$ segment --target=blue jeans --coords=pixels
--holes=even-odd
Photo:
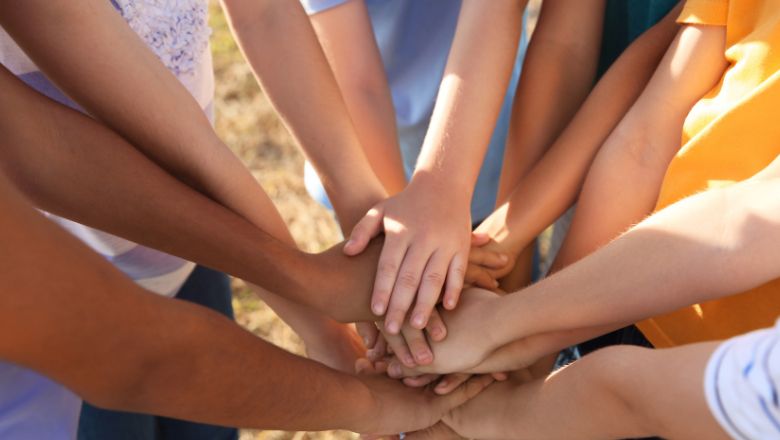
[[[98,408],[84,402],[79,421],[78,440],[238,440],[238,429],[197,423],[150,415],[106,410]],[[182,287],[176,298],[204,306],[219,312],[232,319],[233,313],[229,278],[224,274],[198,265]]]

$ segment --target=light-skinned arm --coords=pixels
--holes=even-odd
[[[658,212],[591,255],[517,294],[501,297],[482,291],[468,292],[458,310],[441,315],[450,329],[448,339],[433,345],[435,357],[433,366],[417,367],[409,372],[500,371],[529,365],[540,356],[633,322],[670,312],[689,305],[716,299],[752,289],[780,276],[780,272],[771,257],[780,241],[780,204],[776,196],[780,188],[780,158],[776,160],[764,170],[750,179],[726,188],[713,189],[682,200]]]
[[[344,249],[350,256],[359,253],[370,238],[384,231],[385,241],[378,266],[371,308],[378,315],[385,315],[385,328],[391,334],[398,334],[409,310],[413,327],[420,329],[425,327],[431,312],[443,291],[444,306],[450,310],[456,306],[466,270],[471,232],[470,203],[475,182],[508,84],[517,51],[525,0],[502,0],[487,2],[465,0],[462,5],[456,31],[430,123],[413,177],[405,190],[372,208],[355,228]]]
[[[156,414],[221,425],[294,430],[316,430],[340,428],[363,432],[391,434],[434,424],[446,411],[474,396],[491,381],[488,377],[475,380],[453,395],[442,398],[379,378],[359,378],[341,373],[276,348],[220,315],[199,306],[164,298],[141,289],[76,239],[35,212],[5,178],[0,175],[0,232],[3,245],[0,254],[0,317],[6,330],[0,338],[0,359],[35,370],[54,379],[92,403],[112,409]]]
[[[387,194],[360,144],[366,139],[358,136],[336,80],[304,10],[298,1],[221,0],[241,49],[275,108],[314,165],[333,204],[344,233],[348,235],[352,228],[371,206],[385,198]],[[397,152],[394,159],[401,160]]]
[[[444,422],[429,430],[410,436],[414,440],[461,437],[472,438],[565,439],[643,438],[653,436],[675,439],[729,439],[708,408],[703,387],[705,367],[718,342],[709,342],[670,349],[656,350],[628,346],[610,347],[592,354],[540,380],[524,384],[506,382],[495,385],[444,418]]]
[[[599,81],[570,123],[533,168],[520,178],[512,189],[508,199],[498,207],[496,211],[478,227],[477,231],[487,233],[504,249],[513,254],[519,252],[568,208],[577,198],[591,163],[604,142],[642,92],[679,29],[674,21],[679,13],[679,5],[658,23],[643,34],[627,48]]]
[[[728,64],[725,58],[726,28],[721,26],[701,26],[685,25],[681,29],[646,88],[620,123],[610,135],[594,160],[583,185],[571,226],[551,270],[557,270],[591,253],[652,212],[657,200],[663,178],[670,162],[681,146],[683,124],[692,106],[721,79]]]
[[[343,4],[311,15],[310,20],[335,78],[355,127],[355,130],[372,169],[390,196],[399,192],[407,185],[400,151],[393,103],[387,78],[364,0],[349,0]]]

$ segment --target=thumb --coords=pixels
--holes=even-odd
[[[344,244],[343,252],[347,255],[353,256],[361,253],[367,246],[371,239],[375,237],[382,232],[383,226],[384,211],[382,206],[378,205],[368,211],[364,217],[356,224],[351,233],[349,240]]]

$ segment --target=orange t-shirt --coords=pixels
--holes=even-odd
[[[693,107],[684,123],[681,149],[671,163],[665,175],[656,209],[660,209],[683,198],[709,188],[726,185],[749,178],[764,168],[780,154],[780,0],[688,0],[678,21],[683,24],[726,26],[726,58],[730,63],[720,82]],[[750,291],[719,300],[699,304],[641,322],[638,327],[656,347],[666,347],[708,340],[723,339],[763,327],[770,327],[780,314],[780,279]]]

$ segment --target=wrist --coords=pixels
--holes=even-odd
[[[417,193],[432,200],[437,200],[446,195],[447,202],[452,204],[470,209],[470,205],[474,187],[473,183],[465,182],[469,179],[453,179],[443,175],[441,172],[430,171],[425,169],[416,169],[408,185],[406,190]]]
[[[345,429],[354,432],[362,434],[371,434],[376,432],[376,421],[381,415],[381,409],[376,398],[369,385],[359,376],[349,376],[350,381],[345,381],[344,387],[345,395],[349,396],[351,401],[352,409],[348,412],[346,422]]]

